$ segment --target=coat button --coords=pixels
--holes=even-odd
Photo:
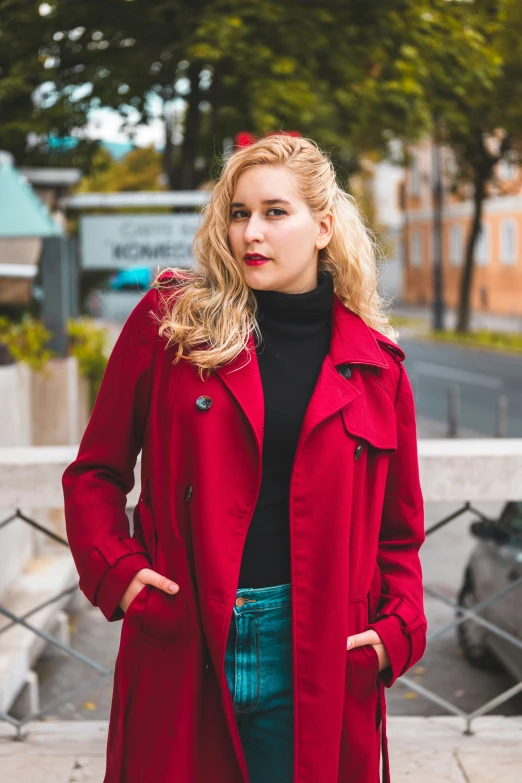
[[[342,364],[337,367],[339,374],[346,379],[350,378],[352,373],[349,364]]]
[[[357,460],[358,460],[362,453],[364,449],[365,448],[361,445],[359,445],[355,450],[354,455],[354,459]]]
[[[212,405],[212,399],[208,396],[199,396],[196,401],[196,406],[198,410],[205,411],[209,410]]]
[[[188,485],[185,489],[184,496],[184,500],[187,501],[191,498],[193,493],[193,489],[191,485]]]

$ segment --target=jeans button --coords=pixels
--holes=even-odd
[[[236,607],[240,607],[244,605],[245,601],[246,600],[242,597],[238,597],[235,602]]]

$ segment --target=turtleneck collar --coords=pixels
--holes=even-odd
[[[321,270],[318,275],[318,284],[316,288],[307,292],[294,294],[268,290],[251,289],[256,299],[258,307],[258,317],[261,326],[268,321],[276,321],[286,323],[314,323],[328,321],[331,313],[333,295],[334,291],[333,279],[329,270]]]

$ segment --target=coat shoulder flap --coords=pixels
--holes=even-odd
[[[401,371],[400,365],[406,356],[401,348],[385,336],[375,332],[375,336],[380,348],[391,360],[386,368],[367,366],[358,367],[354,379],[361,394],[342,410],[343,421],[347,433],[354,437],[364,439],[374,448],[389,451],[396,451],[397,444],[395,403]]]

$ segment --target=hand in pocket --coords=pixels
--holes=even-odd
[[[126,612],[130,604],[146,585],[150,585],[170,595],[176,594],[179,590],[179,585],[166,577],[148,568],[144,568],[137,572],[133,579],[126,590],[119,604],[122,610]]]
[[[347,640],[347,651],[366,645],[372,645],[376,652],[379,660],[379,672],[386,668],[391,664],[385,647],[379,635],[373,630],[369,630],[364,632],[350,636]]]

